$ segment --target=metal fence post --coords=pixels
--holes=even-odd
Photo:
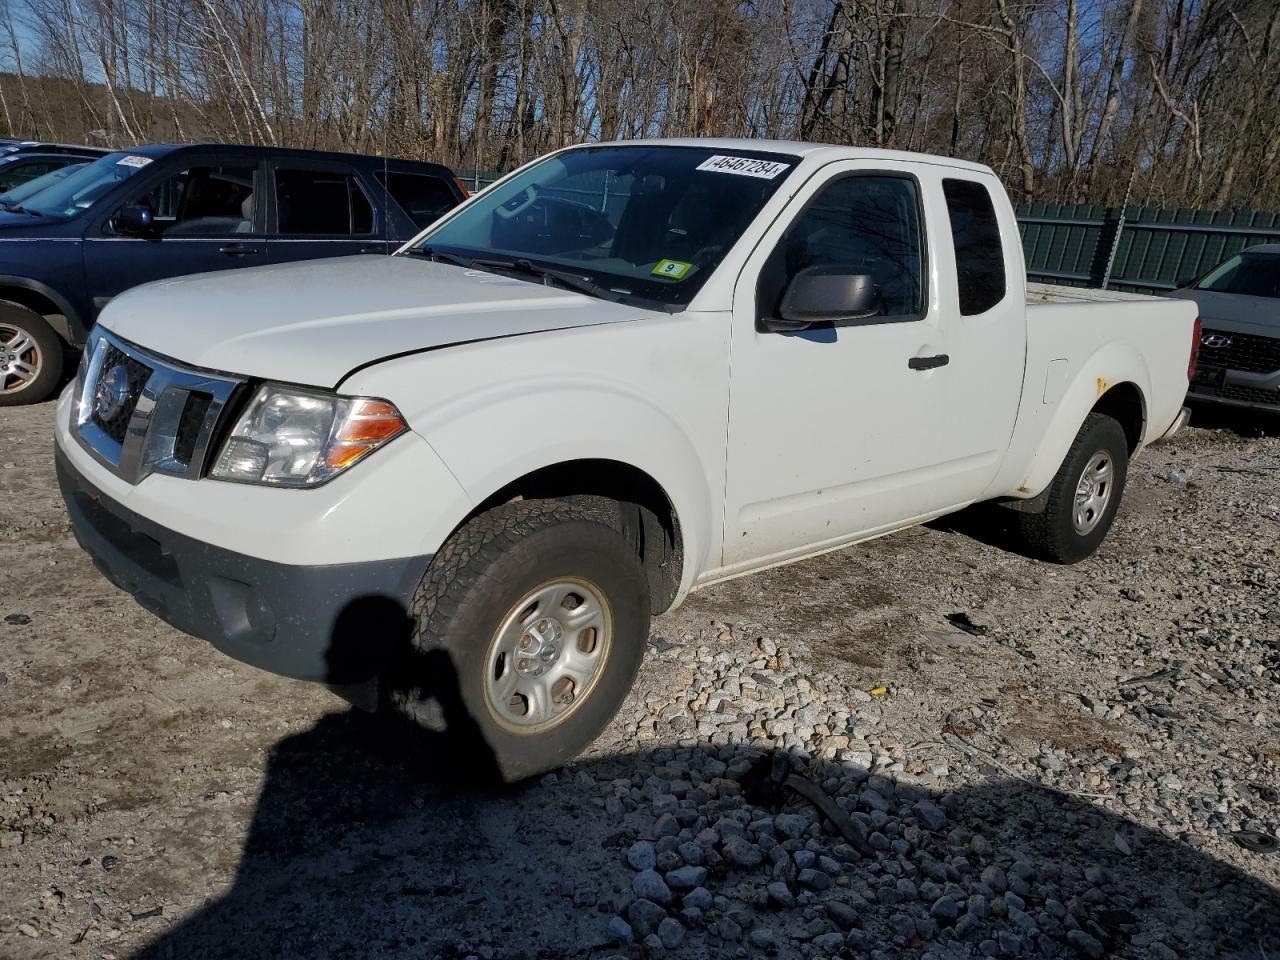
[[[1135,164],[1123,199],[1116,230],[1102,280],[1101,289],[1107,289],[1109,284],[1116,256],[1126,221],[1126,215],[1133,186],[1137,176],[1138,168]]]

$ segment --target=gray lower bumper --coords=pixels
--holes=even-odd
[[[133,595],[142,606],[179,629],[207,641],[234,658],[286,676],[338,684],[358,683],[373,676],[395,649],[407,641],[412,625],[408,612],[412,595],[429,562],[429,556],[375,562],[318,566],[297,566],[270,562],[210,545],[150,522],[99,492],[57,451],[57,475],[77,539],[110,582]]]

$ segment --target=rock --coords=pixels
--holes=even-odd
[[[947,821],[947,814],[933,802],[928,800],[920,800],[912,807],[913,811],[922,824],[928,829],[936,831],[945,828]]]
[[[1095,960],[1104,956],[1105,950],[1103,944],[1094,937],[1082,930],[1074,929],[1067,932],[1067,940],[1079,956],[1090,958]]]
[[[635,934],[643,938],[648,936],[655,931],[660,923],[667,915],[662,906],[644,898],[633,901],[627,909],[627,919]]]
[[[995,893],[998,894],[1003,893],[1007,888],[1007,879],[1003,870],[998,866],[993,864],[984,869],[980,876],[981,881]]]
[[[815,865],[817,858],[816,854],[812,851],[807,849],[801,849],[795,851],[792,857],[795,864],[798,869],[803,869],[811,867]]]
[[[633,877],[632,887],[638,898],[649,900],[659,904],[669,904],[673,898],[671,890],[661,876],[654,870],[650,869],[641,871]]]
[[[712,907],[713,899],[709,891],[703,887],[696,887],[684,896],[682,900],[683,906],[690,909],[708,910]]]
[[[774,820],[774,825],[778,833],[783,837],[789,839],[798,839],[802,838],[812,822],[808,818],[798,814],[778,814]]]
[[[665,948],[659,936],[655,933],[649,935],[644,938],[643,944],[646,954],[652,956],[660,954],[664,952]]]
[[[28,923],[22,923],[18,925],[17,930],[21,935],[31,938],[39,938],[39,932],[35,927]]]
[[[677,851],[686,864],[697,866],[704,864],[705,852],[702,846],[695,842],[689,841],[680,844]]]
[[[942,896],[934,902],[930,908],[930,916],[940,923],[949,923],[954,921],[960,916],[960,909],[957,901],[950,896]]]
[[[654,825],[654,834],[658,837],[675,836],[679,834],[680,828],[679,823],[673,814],[666,813],[658,818]]]
[[[796,899],[784,882],[780,881],[774,881],[766,885],[766,893],[770,904],[780,908],[788,909],[796,906]]]
[[[757,948],[763,950],[769,950],[775,948],[777,944],[776,938],[773,932],[764,928],[756,928],[751,931],[750,936],[750,942]]]
[[[841,929],[847,931],[857,926],[859,922],[859,913],[848,905],[840,901],[833,900],[826,903],[826,912],[829,918]]]
[[[607,930],[607,936],[610,943],[622,943],[631,942],[634,936],[631,925],[623,918],[615,915],[610,919]]]
[[[812,942],[813,946],[824,953],[833,954],[839,951],[844,945],[844,938],[843,934],[836,932],[830,932],[817,936]]]
[[[660,922],[657,931],[657,935],[665,949],[674,949],[679,946],[685,936],[685,930],[678,920],[668,917]]]
[[[707,874],[706,868],[701,866],[685,866],[669,871],[665,877],[666,883],[672,890],[691,890],[702,885],[705,881]]]
[[[627,853],[626,858],[629,865],[634,869],[638,871],[650,870],[654,869],[656,862],[656,856],[653,844],[645,840],[640,840],[633,844]]]
[[[820,891],[829,888],[832,882],[831,877],[827,874],[811,868],[807,868],[798,872],[797,879],[800,884],[812,890]]]
[[[750,868],[760,865],[763,860],[763,855],[758,846],[749,842],[742,837],[731,837],[724,843],[722,850],[725,860],[734,866]]]

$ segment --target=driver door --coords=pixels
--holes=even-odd
[[[154,215],[155,231],[144,237],[125,235],[116,229],[114,217],[119,207],[86,237],[84,249],[86,275],[96,311],[120,293],[142,283],[177,276],[267,263],[264,204],[258,203],[263,179],[260,163],[240,157],[224,159],[216,155],[183,154],[181,162],[137,184],[120,206],[147,205]]]

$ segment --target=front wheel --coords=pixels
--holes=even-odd
[[[470,739],[464,758],[478,774],[514,781],[560,766],[587,747],[619,709],[639,670],[650,620],[647,578],[637,555],[600,510],[561,501],[520,501],[480,514],[457,531],[434,558],[414,597],[412,613],[416,621],[407,657],[394,664],[384,680],[384,707],[416,726],[440,732],[454,740]]]
[[[1044,512],[1019,514],[1020,534],[1027,547],[1035,554],[1053,562],[1067,564],[1078,562],[1094,553],[1108,532],[1118,510],[1126,481],[1129,452],[1127,437],[1119,422],[1110,416],[1094,413],[1087,417],[1057,474],[1051,483]]]

